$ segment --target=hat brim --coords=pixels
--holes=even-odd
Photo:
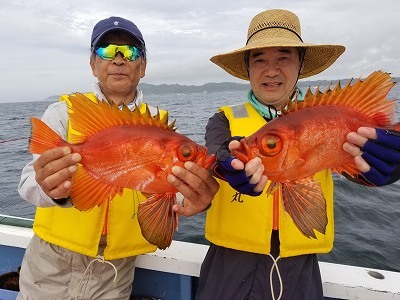
[[[114,32],[124,32],[132,36],[139,44],[139,45],[143,46],[145,45],[144,41],[133,32],[123,28],[111,28],[103,32],[98,36],[97,36],[92,45],[92,47],[96,47],[103,36],[104,37],[107,33]]]
[[[318,74],[332,65],[345,50],[345,47],[341,45],[319,45],[309,44],[289,39],[275,37],[272,39],[258,39],[254,41],[250,41],[246,46],[231,52],[220,54],[212,57],[210,60],[232,75],[240,79],[249,80],[248,74],[245,61],[245,53],[250,50],[274,47],[301,47],[306,49],[306,51],[299,78],[306,78]]]

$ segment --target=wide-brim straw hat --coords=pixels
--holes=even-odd
[[[275,9],[262,12],[256,15],[252,20],[249,26],[246,45],[238,50],[213,56],[210,60],[232,75],[245,80],[249,80],[248,73],[245,61],[245,53],[250,50],[271,47],[301,47],[306,49],[304,59],[300,73],[299,78],[306,78],[317,74],[326,69],[335,62],[340,55],[345,51],[345,47],[341,45],[319,45],[304,43],[301,38],[301,31],[300,22],[297,16],[293,13],[289,11],[280,9]]]

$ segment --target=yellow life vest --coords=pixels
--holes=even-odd
[[[334,230],[333,205],[333,183],[331,171],[325,170],[315,174],[314,179],[320,183],[327,203],[327,212],[328,222],[325,235],[316,231],[316,239],[305,237],[296,227],[288,213],[284,210],[282,202],[276,194],[267,197],[265,191],[259,196],[255,197],[239,194],[224,181],[219,180],[220,188],[212,203],[211,208],[207,211],[205,234],[206,238],[211,242],[217,245],[233,249],[249,252],[265,254],[270,253],[271,247],[271,234],[273,229],[279,229],[280,249],[280,257],[287,257],[305,254],[329,252],[333,248]],[[265,119],[248,103],[231,106],[227,106],[220,108],[228,119],[232,136],[249,136],[266,123]]]
[[[147,242],[142,235],[141,231],[137,218],[137,214],[138,204],[146,199],[140,192],[125,188],[123,194],[115,196],[112,200],[105,203],[86,212],[82,212],[74,208],[62,208],[57,206],[42,208],[37,208],[33,230],[39,237],[48,242],[85,255],[95,257],[98,253],[99,242],[104,228],[107,230],[107,245],[104,251],[104,256],[106,260],[128,257],[155,251],[156,247]],[[68,101],[67,95],[62,95],[59,101]],[[95,101],[94,93],[84,95]],[[143,104],[139,108],[143,112],[147,106]],[[69,124],[67,137],[72,129]],[[160,115],[165,115],[166,111],[160,111]]]

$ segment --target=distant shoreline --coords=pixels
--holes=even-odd
[[[145,95],[154,95],[165,94],[180,93],[184,94],[195,93],[209,93],[229,91],[248,91],[250,88],[250,84],[246,83],[223,82],[219,83],[207,83],[199,86],[195,85],[166,84],[157,85],[144,83],[139,83],[139,86],[142,90]],[[351,79],[341,79],[339,80],[318,80],[308,81],[300,80],[298,83],[298,87],[303,88],[320,86],[325,87],[331,84],[335,87],[340,80],[343,87]],[[40,101],[58,101],[60,95],[53,95],[48,97]],[[400,77],[393,77],[394,82],[400,82]],[[355,81],[356,77],[352,80]]]
[[[248,91],[250,88],[250,84],[246,83],[220,82],[222,83],[207,83],[199,86],[193,85],[166,84],[156,85],[144,83],[140,83],[139,86],[143,91],[145,95],[148,94],[157,94],[180,93],[208,93],[230,91]],[[335,87],[340,80],[342,86],[348,83],[349,79],[341,79],[339,80],[318,80],[310,81],[300,80],[298,83],[298,87],[303,88],[320,86],[325,87],[331,84]],[[395,77],[392,79],[396,82],[400,82],[400,77]],[[352,80],[355,81],[356,77]]]

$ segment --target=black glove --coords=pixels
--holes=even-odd
[[[251,175],[250,177],[246,176],[245,170],[237,170],[232,167],[231,163],[233,159],[236,159],[236,157],[231,155],[230,151],[228,146],[231,141],[236,140],[240,141],[243,137],[236,136],[232,137],[222,144],[222,146],[218,149],[216,154],[217,158],[217,164],[215,165],[214,172],[217,176],[226,181],[230,184],[230,186],[240,193],[245,194],[252,196],[259,196],[263,192],[253,192],[255,185],[250,183]]]
[[[370,171],[361,173],[370,183],[376,186],[381,186],[390,184],[400,179],[400,132],[396,131],[377,128],[376,130],[377,134],[377,139],[373,140],[368,140],[360,150],[364,152],[361,156],[371,167]]]

